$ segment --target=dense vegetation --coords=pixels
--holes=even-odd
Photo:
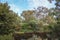
[[[10,8],[7,3],[0,3],[0,34],[9,34],[9,33],[14,31],[16,27],[19,27],[21,25],[19,24],[20,20],[19,21],[20,17],[15,13],[11,10],[8,9]]]
[[[57,8],[57,6],[59,6],[58,4],[56,4],[56,8],[51,8],[51,9],[49,9],[45,7],[39,7],[36,9],[35,10],[27,10],[27,11],[24,11],[22,12],[21,16],[18,16],[19,15],[11,10],[10,10],[10,6],[9,7],[7,3],[0,3],[0,38],[1,40],[10,40],[10,39],[4,39],[2,38],[2,35],[5,37],[7,34],[10,37],[9,35],[12,35],[13,32],[51,32],[51,34],[50,35],[52,35],[51,37],[54,37],[57,36],[60,39],[60,33],[59,32],[60,32],[60,9],[59,8]],[[22,19],[21,17],[23,17]],[[58,3],[58,2],[57,2]],[[1,38],[2,38],[2,39]],[[12,40],[12,39],[11,39]]]

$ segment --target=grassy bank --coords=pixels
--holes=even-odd
[[[0,40],[13,40],[13,38],[12,34],[8,34],[10,35],[0,35]]]

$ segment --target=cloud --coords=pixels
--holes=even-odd
[[[9,4],[10,8],[10,10],[12,10],[17,13],[21,13],[22,9],[23,8],[16,6],[18,5],[13,4]]]
[[[20,15],[19,13],[23,12],[22,11],[22,8],[19,6],[15,4],[14,5],[14,1],[17,1],[15,0],[1,0],[2,4],[3,3],[7,2],[10,7],[10,10],[12,10],[17,13]]]
[[[4,3],[7,2],[11,2],[11,3],[15,0],[0,0],[0,2]]]
[[[28,2],[29,7],[31,8],[35,8],[41,6],[47,7],[50,8],[55,7],[54,3],[52,4],[50,3],[46,0],[27,0]]]

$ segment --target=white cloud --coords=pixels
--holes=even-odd
[[[9,4],[10,8],[10,10],[12,10],[17,13],[21,13],[22,9],[16,5],[14,4]]]
[[[50,3],[46,0],[27,0],[30,8],[35,8],[39,6],[40,6],[49,7],[47,8],[55,7],[53,2],[53,4]]]
[[[14,0],[0,0],[0,2],[6,3],[4,2],[9,2],[13,3]]]

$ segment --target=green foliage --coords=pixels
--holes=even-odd
[[[29,24],[30,23],[22,23],[21,26],[20,32],[32,32],[31,27]]]
[[[31,20],[29,23],[29,25],[30,25],[32,30],[35,31],[39,30],[38,29],[38,26],[35,20]]]
[[[20,25],[20,17],[15,13],[11,10],[10,11],[9,7],[7,3],[0,3],[0,34],[8,34],[14,31],[16,27],[19,27]]]
[[[52,36],[54,36],[56,34],[57,35],[60,32],[60,13],[59,10],[58,11],[56,11],[57,9],[52,8],[52,9],[49,9],[49,11],[48,11],[48,15],[45,15],[43,16],[41,15],[42,11],[37,12],[37,11],[34,10],[27,10],[27,11],[24,11],[22,12],[22,15],[24,19],[21,20],[20,16],[17,15],[15,12],[12,11],[12,10],[10,10],[10,8],[7,3],[0,3],[0,35],[2,34],[3,35],[3,34],[10,34],[11,32],[16,32],[17,31],[25,33],[24,32],[38,32],[39,31],[39,32],[52,32],[53,35]],[[45,7],[43,8],[42,6],[42,9],[45,10],[43,13],[45,14],[45,12],[48,9],[46,8]],[[2,38],[2,36],[0,36],[0,38],[1,40],[5,40],[5,39]],[[12,40],[12,39],[8,39],[6,38],[6,40]],[[38,14],[36,19],[36,16],[35,15]],[[39,19],[37,19],[39,14]],[[38,8],[37,10],[39,9],[40,10],[42,10]],[[56,18],[53,17],[56,16]],[[52,12],[52,10],[54,11]],[[6,35],[4,37],[6,37]],[[40,13],[40,16],[39,13]],[[41,18],[41,17],[43,17]],[[45,9],[44,8],[45,8]],[[36,13],[35,13],[36,12]],[[10,37],[10,36],[9,37]],[[2,39],[1,39],[2,38]]]
[[[10,35],[0,35],[0,40],[13,40],[13,38],[12,34],[8,34]]]
[[[21,15],[25,20],[27,22],[31,21],[29,20],[34,20],[35,19],[33,13],[34,15],[34,10],[26,10],[28,11],[23,11]]]

